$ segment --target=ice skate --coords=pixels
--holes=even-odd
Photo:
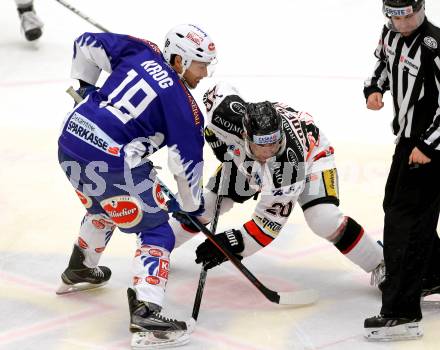
[[[32,3],[29,3],[29,5],[17,8],[21,22],[21,30],[28,41],[32,41],[36,40],[41,37],[42,33],[43,23],[37,15],[33,7]]]
[[[436,282],[429,284],[429,288],[428,286],[424,286],[422,290],[421,299],[421,306],[425,308],[440,308],[440,282],[437,280]]]
[[[65,294],[99,287],[107,283],[111,275],[111,270],[104,266],[100,266],[93,268],[89,268],[84,265],[83,262],[85,258],[84,254],[78,246],[74,245],[73,251],[68,266],[61,276],[62,282],[55,294]]]
[[[365,337],[370,341],[388,341],[407,340],[422,338],[423,333],[419,319],[399,318],[400,317],[390,318],[380,315],[368,318],[364,321]]]
[[[131,343],[132,349],[149,349],[166,348],[184,345],[189,342],[192,327],[185,322],[171,319],[165,317],[160,314],[161,307],[155,304],[137,300],[136,293],[133,289],[129,288],[127,292],[130,314],[130,331],[133,333]]]

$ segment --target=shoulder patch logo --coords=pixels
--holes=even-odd
[[[438,45],[437,40],[430,36],[428,36],[424,38],[424,43],[429,47],[433,49],[437,49]]]
[[[239,102],[235,101],[234,101],[230,103],[230,107],[231,111],[232,111],[236,114],[240,115],[241,116],[245,114],[245,106]]]

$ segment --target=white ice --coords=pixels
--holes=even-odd
[[[0,206],[2,233],[0,239],[0,349],[129,349],[128,310],[125,292],[129,282],[135,241],[131,235],[116,233],[103,256],[102,263],[112,269],[113,275],[108,285],[100,289],[69,296],[56,296],[54,292],[68,260],[84,210],[57,164],[57,139],[60,125],[73,103],[64,91],[73,82],[69,78],[73,39],[85,31],[97,31],[94,27],[54,1],[35,0],[36,9],[45,24],[43,37],[35,44],[28,43],[20,33],[18,18],[13,0],[1,0],[0,5],[0,123],[1,127]],[[340,178],[342,209],[359,221],[374,238],[381,239],[383,215],[381,208],[383,189],[393,148],[393,138],[389,127],[392,111],[389,95],[385,100],[386,107],[380,112],[367,111],[362,93],[363,81],[372,71],[375,60],[373,55],[384,20],[380,0],[324,0],[220,1],[70,0],[71,4],[110,30],[146,38],[161,45],[166,31],[175,24],[189,22],[200,25],[214,38],[219,54],[219,61],[214,78],[202,83],[196,94],[199,102],[203,92],[217,80],[226,80],[236,85],[247,100],[283,101],[300,110],[308,111],[335,145]],[[368,284],[369,276],[338,253],[334,247],[311,233],[297,207],[279,238],[269,247],[243,262],[263,283],[275,290],[316,288],[322,296],[316,305],[294,309],[271,304],[228,263],[209,273],[197,327],[186,349],[287,349],[302,350],[439,349],[439,308],[424,308],[424,339],[417,341],[388,344],[369,344],[362,337],[364,318],[377,314],[380,307],[380,293]],[[165,314],[180,319],[189,319],[198,279],[199,266],[194,263],[194,249],[203,237],[199,237],[173,252],[171,271],[165,303]],[[254,202],[236,208],[229,216],[220,219],[219,229],[237,226],[250,218]],[[427,0],[427,15],[440,24],[440,2]],[[216,163],[207,149],[206,179],[213,172]],[[164,179],[170,184],[169,174],[163,173]]]

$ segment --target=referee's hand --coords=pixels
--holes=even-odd
[[[384,105],[382,98],[383,98],[382,93],[378,92],[373,92],[375,93],[370,94],[367,99],[367,108],[371,110],[380,110]]]
[[[412,150],[412,151],[409,157],[409,165],[414,164],[425,164],[431,162],[431,159],[429,158],[416,147]]]

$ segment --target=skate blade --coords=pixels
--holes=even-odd
[[[190,333],[187,331],[152,331],[148,332],[137,332],[132,335],[131,346],[133,350],[151,349],[155,349],[175,347],[184,345],[188,343],[190,339]]]
[[[440,301],[436,300],[423,300],[421,303],[421,307],[424,308],[428,309],[433,308],[431,309],[436,309],[440,308]]]
[[[434,294],[424,297],[422,297],[421,302],[421,306],[424,308],[440,308],[440,294]]]
[[[389,341],[412,340],[417,339],[423,336],[423,331],[421,325],[417,322],[409,323],[391,327],[369,328],[365,328],[365,336],[368,341],[385,342]]]
[[[70,285],[63,282],[61,282],[61,284],[57,290],[56,289],[56,294],[59,295],[68,294],[87,290],[94,289],[98,288],[106,284],[108,281],[98,284],[85,283],[81,283]]]

